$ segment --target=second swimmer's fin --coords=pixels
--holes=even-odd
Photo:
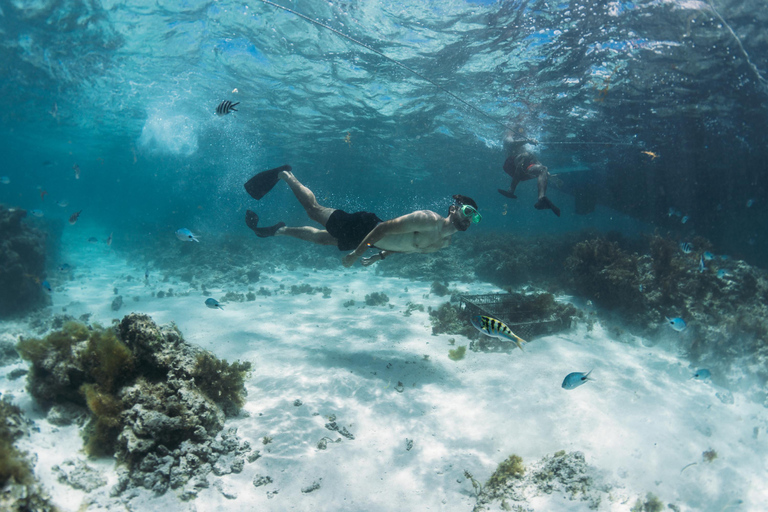
[[[509,198],[517,198],[517,196],[509,190],[497,189],[499,193]]]
[[[244,186],[249,195],[255,199],[259,200],[265,195],[276,185],[279,180],[278,174],[283,170],[290,171],[291,169],[290,165],[283,165],[283,166],[273,169],[261,172],[257,174],[247,181]]]

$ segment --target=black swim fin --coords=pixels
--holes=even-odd
[[[534,207],[539,210],[547,209],[551,209],[556,216],[560,217],[560,209],[552,203],[550,199],[545,196],[538,200]]]
[[[508,190],[498,189],[497,189],[499,193],[509,198],[516,199],[517,197],[515,194]]]
[[[291,165],[283,165],[283,166],[273,169],[261,172],[257,174],[247,181],[244,186],[249,195],[258,201],[265,195],[276,185],[279,180],[278,174],[284,170],[291,171]]]
[[[258,227],[259,218],[257,214],[250,210],[246,210],[246,223],[249,228],[253,230],[256,235],[263,238],[268,237],[275,236],[277,230],[286,225],[284,222],[280,222],[272,226],[263,228]]]

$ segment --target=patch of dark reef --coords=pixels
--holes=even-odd
[[[686,255],[676,242],[657,235],[648,238],[643,251],[630,252],[617,241],[596,238],[577,243],[566,263],[569,287],[572,292],[585,297],[616,316],[630,329],[648,338],[668,337],[695,363],[714,369],[712,378],[720,384],[738,387],[745,372],[755,375],[763,386],[768,380],[768,273],[739,260],[715,258],[705,260],[705,269],[699,268],[705,251],[711,250],[709,242],[701,237],[691,240],[694,250]],[[665,317],[682,317],[687,324],[686,330],[678,333],[667,327]],[[754,398],[768,403],[764,388]]]
[[[29,511],[54,512],[58,510],[51,502],[48,495],[34,477],[34,458],[16,448],[15,443],[18,439],[29,435],[32,422],[24,418],[20,409],[5,396],[0,401],[0,490],[0,510],[11,512],[25,512]]]
[[[143,487],[162,495],[169,489],[182,489],[182,498],[188,499],[194,497],[209,473],[222,474],[242,471],[245,455],[251,450],[247,442],[240,443],[234,430],[221,434],[227,416],[237,415],[244,403],[245,394],[244,381],[251,369],[251,363],[237,361],[231,364],[200,348],[186,343],[176,325],[157,326],[148,315],[130,314],[113,328],[91,327],[72,321],[66,322],[61,330],[52,332],[44,338],[22,339],[17,346],[18,353],[32,364],[27,387],[32,396],[58,420],[62,406],[78,408],[87,414],[88,419],[82,431],[86,452],[92,456],[114,456],[122,467],[118,484],[111,490],[116,496],[133,487]]]
[[[50,304],[51,301],[41,283],[46,279],[46,234],[22,221],[28,215],[25,210],[17,208],[8,208],[0,204],[0,318],[5,318],[22,315]]]

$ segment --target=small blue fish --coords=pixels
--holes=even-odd
[[[754,205],[755,201],[753,199],[749,199],[746,203],[746,207],[749,208],[750,208]]]
[[[641,294],[644,290],[644,286],[643,284],[639,284],[639,285],[638,289]]]
[[[65,207],[69,205],[69,202],[65,199],[63,199],[56,202],[56,204],[60,207]]]
[[[717,277],[721,279],[723,279],[727,277],[730,277],[731,275],[730,271],[727,269],[719,269],[717,272]]]
[[[471,318],[471,322],[474,327],[481,332],[491,337],[495,337],[504,341],[510,341],[516,344],[517,347],[523,350],[523,345],[527,342],[512,332],[506,324],[492,317],[478,315]]]
[[[685,321],[679,317],[673,318],[665,317],[668,324],[674,331],[681,332],[686,329],[687,326]]]
[[[50,284],[47,280],[44,280],[42,283],[42,287],[47,291],[50,293],[52,292],[52,288]]]
[[[213,298],[210,298],[206,299],[205,304],[208,308],[215,309],[219,309],[223,310],[223,308],[218,301]]]
[[[702,273],[706,270],[706,267],[704,261],[704,255],[700,256],[699,268],[699,272]]]
[[[62,273],[69,273],[71,269],[71,266],[67,263],[65,263],[60,266],[59,267],[59,271]]]
[[[703,254],[703,256],[704,260],[709,261],[713,260],[715,257],[712,252],[706,251]]]
[[[681,242],[679,246],[682,252],[686,254],[692,253],[693,247],[690,243],[686,242]]]
[[[30,214],[38,218],[40,218],[44,216],[44,214],[41,210],[37,209],[34,209],[29,211]]]
[[[686,224],[689,221],[690,217],[686,215],[682,217],[681,222],[682,224]]]
[[[588,381],[594,379],[590,379],[589,376],[592,370],[586,373],[579,372],[574,372],[567,375],[563,381],[562,388],[569,390],[574,389],[579,386],[584,384]]]
[[[730,259],[731,257],[728,255],[721,255],[719,258],[724,261],[726,261]]]
[[[199,243],[199,240],[192,233],[189,229],[185,228],[180,228],[175,233],[179,240],[192,242],[193,241]]]
[[[698,369],[694,374],[692,378],[698,380],[705,380],[711,377],[711,372],[707,369]]]
[[[0,177],[0,183],[5,184],[5,185],[10,184],[10,178],[7,176],[4,176]]]
[[[99,240],[95,237],[90,237],[88,240],[89,243],[96,244],[98,241]]]
[[[672,207],[670,207],[668,213],[668,217],[673,217],[671,216],[675,215],[676,210]]]

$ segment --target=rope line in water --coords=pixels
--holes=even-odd
[[[761,74],[758,68],[753,62],[743,46],[742,42],[735,32],[716,9],[711,0],[707,0],[708,3],[713,12],[720,21],[728,30],[736,42],[748,65],[757,77],[758,81],[764,88],[768,87],[768,82]]]
[[[496,124],[510,131],[514,131],[509,126],[451,92],[429,78],[399,61],[368,45],[328,25],[313,19],[308,16],[287,7],[278,4],[269,0],[260,0],[261,2],[290,13],[302,19],[322,28],[326,29],[339,36],[365,49],[404,69],[425,81],[470,109]],[[630,146],[634,143],[610,142],[555,142],[542,142],[542,144],[562,144],[585,145],[625,145]],[[523,141],[533,144],[538,144],[538,141],[531,139],[526,139]]]

